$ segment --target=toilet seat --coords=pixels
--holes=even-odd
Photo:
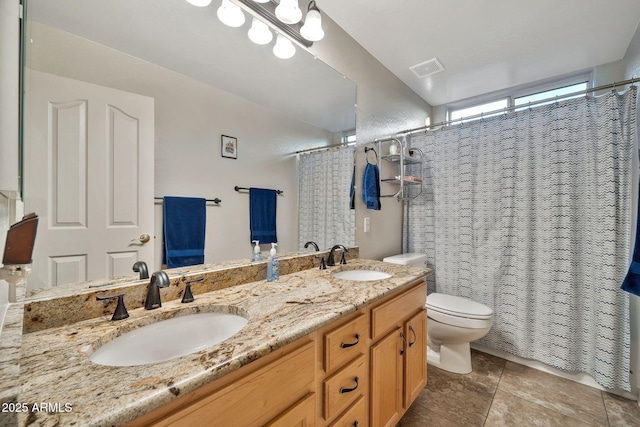
[[[427,296],[426,305],[427,308],[433,310],[449,315],[473,319],[490,319],[493,315],[493,310],[483,304],[465,298],[439,293],[433,293]]]
[[[461,317],[440,312],[436,310],[427,308],[427,315],[429,319],[448,325],[462,328],[473,329],[482,329],[491,327],[492,323],[492,317],[484,319],[477,319]]]
[[[428,295],[426,305],[428,317],[434,320],[445,324],[467,328],[476,329],[490,327],[492,323],[493,313],[492,309],[484,305],[465,298],[449,295],[437,293]]]

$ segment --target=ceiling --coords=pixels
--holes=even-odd
[[[340,26],[394,74],[431,105],[436,106],[503,89],[585,70],[623,58],[640,20],[640,0],[429,0],[317,0],[318,7]],[[436,57],[446,69],[421,80],[408,68]]]
[[[221,23],[216,16],[219,0],[204,8],[195,7],[183,0],[29,0],[27,14],[28,18],[79,36],[240,96],[262,106],[282,113],[331,132],[347,130],[355,128],[355,84],[298,46],[296,56],[287,60],[277,59],[272,52],[271,45],[259,46],[248,40],[247,31],[252,23],[248,16],[242,28],[230,28]]]

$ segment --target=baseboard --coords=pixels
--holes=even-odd
[[[636,388],[635,394],[619,389],[609,390],[604,388],[595,381],[590,375],[582,373],[575,374],[563,371],[534,360],[522,358],[503,351],[471,343],[471,348],[486,353],[535,369],[560,377],[600,390],[621,396],[625,398],[637,401],[639,406],[638,396],[640,395],[640,387]]]

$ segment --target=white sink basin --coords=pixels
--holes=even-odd
[[[120,336],[102,346],[89,356],[90,360],[97,364],[111,366],[135,366],[156,363],[193,353],[228,339],[239,331],[247,324],[248,320],[242,316],[224,313],[199,313],[160,321],[134,330]]]
[[[340,279],[346,280],[361,281],[371,281],[385,279],[390,278],[392,275],[388,273],[379,271],[358,269],[352,270],[344,270],[337,272],[333,273],[333,277]]]

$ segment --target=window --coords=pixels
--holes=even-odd
[[[508,106],[508,98],[504,98],[504,99],[477,105],[470,107],[452,110],[450,112],[450,120],[455,121],[473,116],[480,115],[484,113],[498,110],[502,110]],[[501,112],[465,120],[461,121],[470,121],[493,116],[500,114],[502,113]]]
[[[345,144],[354,144],[356,141],[356,136],[355,129],[353,130],[343,134],[342,139],[342,143]]]
[[[451,104],[447,108],[448,121],[453,125],[498,115],[506,108],[513,108],[517,111],[529,108],[529,103],[535,103],[532,107],[550,104],[557,100],[564,100],[586,96],[586,91],[590,86],[591,75],[587,74],[581,74],[569,78],[544,83],[534,87],[528,86],[509,89]],[[541,103],[535,102],[546,99],[551,100]],[[573,93],[573,96],[565,96]],[[486,114],[493,111],[493,114]]]
[[[585,93],[567,97],[563,96],[565,95],[581,91],[586,91],[588,88],[588,83],[587,81],[575,84],[554,89],[540,92],[529,95],[514,98],[514,104],[515,106],[527,104],[530,102],[535,102],[541,100],[558,97],[558,99],[563,99],[563,100],[576,98],[585,96]],[[536,104],[535,106],[540,106],[549,104],[555,102],[555,98],[553,100],[546,102]],[[516,109],[516,111],[521,110],[521,109]]]

